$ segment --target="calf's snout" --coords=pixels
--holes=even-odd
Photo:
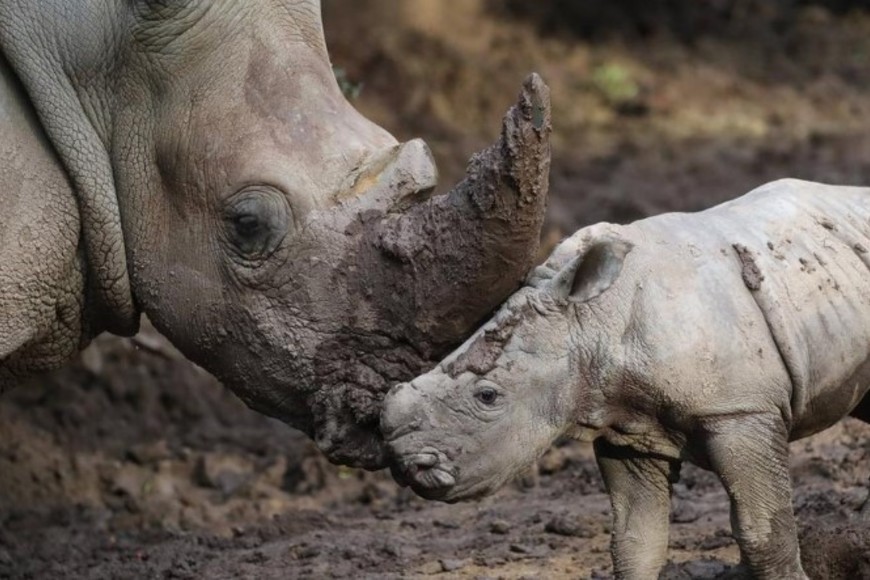
[[[419,415],[415,412],[419,402],[417,390],[409,383],[401,383],[392,388],[384,399],[380,425],[383,438],[388,441],[394,440],[420,427]]]

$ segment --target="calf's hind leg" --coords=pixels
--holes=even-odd
[[[792,489],[789,471],[787,430],[780,415],[747,415],[712,418],[704,422],[701,433],[711,469],[719,476],[730,498],[732,528],[740,549],[743,563],[749,567],[753,577],[762,580],[804,580],[808,578],[801,567],[796,526],[792,506]]]
[[[852,416],[866,423],[870,423],[870,394],[864,395],[864,397],[850,414]],[[860,510],[861,518],[870,521],[870,492],[868,496]]]

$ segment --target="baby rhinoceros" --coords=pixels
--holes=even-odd
[[[744,564],[754,577],[779,580],[806,577],[801,565],[791,500],[788,442],[823,430],[849,414],[870,420],[870,190],[785,180],[768,184],[740,198],[697,214],[664,214],[624,226],[602,223],[581,230],[561,244],[552,255],[474,336],[430,372],[389,392],[380,422],[395,459],[394,475],[424,497],[451,502],[484,496],[530,466],[558,436],[591,438],[613,509],[612,553],[616,578],[656,578],[667,557],[670,492],[684,460],[716,472],[730,496],[733,526]]]

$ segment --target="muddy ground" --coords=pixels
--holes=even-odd
[[[188,363],[151,330],[133,339],[102,337],[68,367],[0,398],[0,578],[372,578],[440,576],[462,578],[609,578],[608,535],[609,507],[589,446],[568,443],[552,449],[534,473],[483,502],[453,506],[427,503],[392,485],[387,475],[329,466],[306,439],[287,427],[248,411],[207,374]],[[870,184],[870,17],[864,2],[754,0],[551,2],[407,0],[324,0],[332,59],[358,108],[401,138],[422,136],[432,144],[447,184],[459,176],[470,153],[491,141],[525,74],[536,69],[552,85],[555,126],[551,208],[544,239],[547,246],[582,225],[602,220],[623,222],[668,210],[695,210],[743,193],[768,180],[787,176],[850,184]],[[851,419],[816,437],[792,444],[795,500],[807,570],[816,578],[870,578],[870,528],[856,518],[870,479],[870,428]],[[730,535],[726,497],[713,475],[687,466],[675,495],[668,578],[708,578],[736,576],[737,549]]]

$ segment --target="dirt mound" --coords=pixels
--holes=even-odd
[[[812,578],[823,578],[829,580],[850,580],[860,578],[870,578],[870,525],[864,521],[821,525],[815,523],[807,527],[801,539],[802,558],[806,572]]]

